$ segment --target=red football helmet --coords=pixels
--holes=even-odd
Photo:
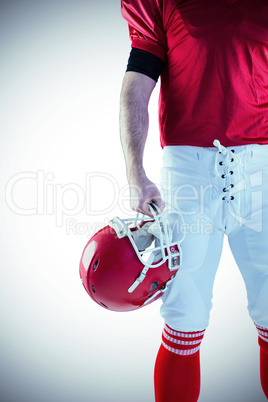
[[[128,311],[137,309],[152,302],[161,296],[175,276],[182,262],[182,253],[180,244],[183,238],[179,241],[173,242],[174,222],[178,222],[179,213],[172,211],[161,212],[157,206],[153,204],[150,208],[155,219],[136,216],[136,219],[123,220],[117,217],[110,221],[108,225],[96,233],[88,242],[82,253],[79,270],[83,285],[92,299],[100,305],[110,310],[119,311]]]

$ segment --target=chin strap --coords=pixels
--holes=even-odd
[[[173,275],[169,281],[160,289],[146,300],[143,304],[143,306],[147,304],[152,301],[160,294],[162,294],[166,292],[168,288],[168,287],[170,284],[175,278],[176,274],[174,275]]]
[[[147,272],[149,269],[153,261],[154,257],[153,253],[152,253],[148,260],[148,265],[144,266],[143,270],[142,270],[137,278],[131,286],[129,287],[128,292],[131,293],[135,290],[140,283],[142,283],[146,276]]]
[[[128,292],[131,293],[137,288],[140,283],[142,283],[145,278],[147,273],[150,268],[158,268],[160,264],[156,264],[154,267],[153,260],[154,260],[156,255],[158,255],[152,252],[146,264],[132,285],[129,287]],[[171,247],[170,248],[170,252],[175,255],[174,256],[171,261],[172,267],[168,268],[172,271],[173,270],[178,270],[181,264],[180,263],[181,250],[177,251],[175,247],[173,246]],[[165,286],[153,295],[154,298],[159,292],[163,292],[162,293],[166,291],[166,286],[174,279],[172,279],[167,282]],[[174,275],[172,278],[176,277]],[[163,264],[163,262],[160,263]]]

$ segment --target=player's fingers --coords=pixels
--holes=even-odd
[[[130,186],[131,192],[131,200],[130,205],[133,210],[148,216],[153,217],[153,215],[149,206],[151,204],[156,204],[162,213],[165,207],[165,204],[158,189],[154,183],[150,182],[145,185],[141,187],[139,186]]]
[[[147,198],[145,201],[141,200],[140,201],[137,207],[138,212],[140,212],[151,217],[153,217],[153,214],[150,208],[150,205],[155,205],[159,208],[162,213],[165,207],[165,204],[160,195],[156,197],[155,196],[153,197]]]
[[[159,208],[161,211],[162,212],[164,211],[165,205],[165,204],[161,196],[159,196],[155,201],[155,203]]]
[[[152,217],[153,217],[153,215],[149,207],[149,203],[143,203],[138,206],[137,206],[135,210],[140,213],[147,216]]]

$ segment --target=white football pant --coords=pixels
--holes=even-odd
[[[268,145],[253,144],[244,146],[224,147],[215,139],[212,147],[207,148],[188,146],[166,146],[163,151],[163,163],[161,183],[164,201],[178,210],[183,215],[184,225],[174,223],[174,239],[181,238],[182,231],[186,235],[182,245],[182,265],[174,281],[162,298],[161,314],[169,326],[178,331],[200,331],[208,326],[210,312],[212,305],[212,289],[222,250],[224,233],[228,236],[229,245],[245,282],[247,291],[249,315],[258,326],[268,328]]]

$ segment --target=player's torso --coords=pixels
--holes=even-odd
[[[163,0],[164,12],[164,19],[167,42],[167,62],[162,77],[162,102],[160,110],[160,114],[165,126],[165,132],[173,138],[180,132],[190,133],[213,132],[221,130],[223,134],[232,137],[232,144],[247,143],[249,137],[251,142],[263,142],[268,130],[268,0]]]
[[[268,0],[169,0],[169,11],[172,10],[166,23],[166,29],[169,48],[175,45],[174,41],[180,41],[185,34],[197,39],[199,38],[208,41],[220,35],[229,35],[230,30],[233,35],[241,35],[250,38],[268,43]]]

